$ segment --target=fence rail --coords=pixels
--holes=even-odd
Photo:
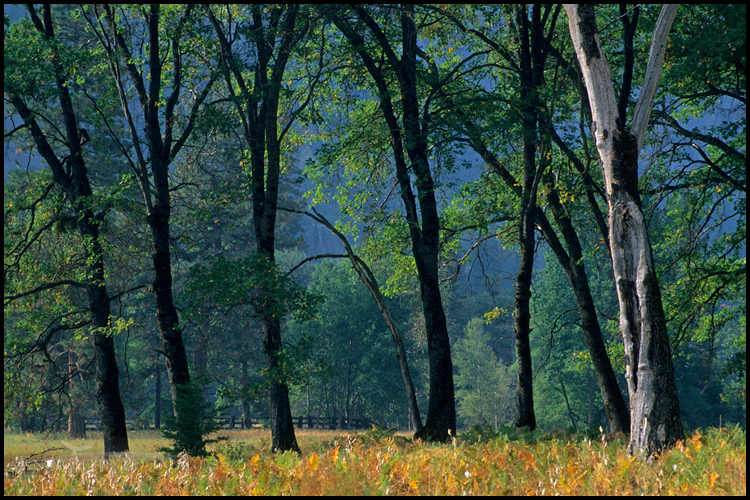
[[[343,417],[315,417],[300,416],[293,419],[295,427],[299,429],[369,429],[372,423],[369,419],[347,419]],[[250,417],[245,426],[242,417],[237,416],[223,416],[216,419],[219,422],[222,429],[262,428],[266,426],[270,419],[267,417],[258,416]],[[85,419],[86,430],[98,431],[102,430],[101,419]],[[127,429],[131,430],[148,428],[153,429],[154,427],[153,422],[147,426],[137,424],[136,420],[126,420]]]

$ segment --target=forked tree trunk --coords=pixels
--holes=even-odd
[[[253,19],[247,39],[255,54],[253,84],[246,83],[232,45],[219,22],[208,5],[204,5],[204,9],[216,33],[221,49],[221,63],[225,78],[231,87],[232,76],[242,90],[243,96],[235,96],[234,103],[240,117],[251,158],[253,222],[256,241],[256,256],[267,259],[270,270],[275,268],[275,230],[281,168],[281,142],[278,126],[279,106],[282,79],[293,48],[308,28],[298,25],[299,5],[287,5],[269,20],[264,20],[259,6],[253,8]],[[273,452],[300,451],[296,440],[290,406],[286,377],[280,369],[281,339],[280,318],[264,312],[275,308],[269,303],[265,310],[258,310],[262,326],[264,351],[269,377],[269,399]],[[269,296],[268,301],[273,302],[275,298]]]
[[[519,227],[518,233],[521,262],[516,282],[513,326],[516,345],[517,361],[517,380],[515,396],[515,408],[514,427],[519,428],[525,427],[533,431],[536,427],[536,423],[533,399],[533,378],[531,352],[530,348],[531,320],[530,303],[535,247],[535,232],[534,210],[536,206],[536,192],[541,173],[544,168],[543,162],[537,162],[537,139],[538,125],[537,114],[539,110],[538,88],[541,86],[543,78],[542,71],[544,63],[539,45],[543,39],[543,29],[541,20],[540,5],[535,5],[531,11],[531,23],[526,7],[515,7],[515,21],[518,32],[521,81],[521,113],[523,156],[523,170],[521,184]]]
[[[638,158],[661,70],[668,32],[676,12],[676,6],[665,6],[655,28],[644,84],[635,110],[632,131],[625,130],[624,117],[619,116],[608,64],[600,47],[594,11],[592,5],[566,5],[571,35],[589,95],[592,117],[592,129],[602,164],[608,200],[610,244],[620,311],[620,326],[625,352],[626,373],[631,407],[631,432],[628,452],[648,457],[684,437],[674,376],[668,334],[646,225],[641,208],[637,176]]]

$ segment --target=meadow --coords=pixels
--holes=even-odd
[[[326,431],[297,431],[302,454],[270,454],[270,432],[262,430],[222,431],[230,439],[212,445],[213,457],[202,459],[181,456],[170,459],[154,450],[168,443],[156,430],[129,433],[131,454],[103,461],[100,437],[91,432],[86,440],[67,441],[63,435],[4,434],[4,495],[447,495],[669,495],[746,495],[746,430],[735,427],[698,431],[649,463],[626,456],[624,438],[591,435],[502,432],[478,428],[460,435],[449,444],[416,443],[404,435],[375,428],[366,432]],[[41,456],[23,472],[18,473],[16,458],[52,448],[64,448]]]

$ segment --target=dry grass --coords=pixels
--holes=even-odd
[[[4,494],[31,495],[91,494],[98,495],[233,494],[358,495],[381,494],[418,495],[507,494],[632,495],[695,494],[746,495],[746,432],[738,428],[724,428],[695,434],[652,462],[645,463],[626,456],[624,442],[554,437],[527,443],[502,437],[472,444],[460,439],[445,445],[414,443],[406,438],[377,431],[348,435],[327,431],[300,431],[298,437],[304,455],[289,453],[274,455],[269,452],[270,436],[266,431],[232,431],[233,446],[217,445],[217,458],[193,459],[183,456],[173,461],[125,457],[108,461],[72,459],[57,462],[41,471],[17,476],[5,473]],[[131,448],[139,439],[131,436]]]

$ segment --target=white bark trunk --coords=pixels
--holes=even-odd
[[[599,43],[594,10],[590,5],[565,5],[571,35],[587,88],[592,116],[591,127],[602,164],[608,201],[610,244],[620,311],[620,329],[625,350],[626,375],[631,407],[631,431],[629,451],[641,455],[650,455],[682,438],[683,434],[667,332],[646,224],[641,210],[637,182],[638,157],[660,75],[667,35],[676,11],[676,6],[665,6],[659,19],[652,44],[646,79],[636,109],[638,123],[632,133],[625,129],[624,118],[619,117],[609,66]]]
[[[649,54],[649,58],[643,84],[635,108],[631,127],[631,131],[637,140],[637,148],[639,152],[642,147],[654,99],[659,82],[666,50],[668,34],[675,17],[678,8],[678,4],[667,4],[663,6],[655,27]]]

